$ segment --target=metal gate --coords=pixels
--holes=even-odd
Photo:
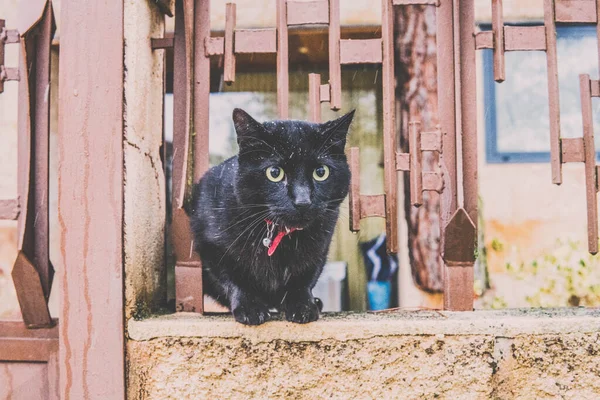
[[[583,75],[580,80],[584,133],[582,138],[560,138],[560,129],[556,44],[556,23],[596,23],[599,8],[594,0],[544,0],[545,25],[526,27],[504,26],[502,16],[502,0],[493,0],[493,31],[476,32],[473,0],[382,0],[381,38],[348,41],[340,38],[340,0],[277,0],[277,26],[269,29],[236,29],[236,4],[226,3],[226,21],[224,37],[210,37],[209,2],[195,2],[189,0],[178,3],[174,44],[175,53],[174,202],[172,234],[177,262],[175,270],[178,310],[201,311],[203,307],[200,287],[201,267],[198,255],[190,251],[193,247],[187,216],[183,210],[189,190],[190,178],[196,182],[208,167],[208,105],[210,57],[222,57],[224,83],[234,82],[236,53],[275,53],[277,57],[277,96],[279,117],[288,117],[288,27],[301,25],[327,24],[329,36],[329,81],[323,83],[319,74],[308,74],[310,119],[320,121],[320,103],[329,103],[333,111],[341,107],[341,66],[351,64],[380,64],[382,69],[384,168],[384,193],[379,195],[360,195],[359,148],[350,148],[348,153],[352,174],[350,197],[350,229],[357,232],[362,218],[385,217],[388,252],[397,252],[397,172],[409,173],[411,203],[416,207],[421,206],[423,190],[441,192],[442,254],[444,262],[444,305],[449,310],[471,310],[473,305],[472,287],[477,225],[477,140],[476,49],[494,49],[494,71],[497,82],[505,80],[504,51],[543,51],[547,52],[550,113],[551,162],[553,183],[561,184],[561,163],[585,162],[588,210],[588,246],[592,255],[598,251],[597,180],[592,126],[591,97],[600,96],[600,82]],[[395,117],[394,36],[393,7],[424,5],[436,8],[437,23],[438,85],[440,127],[422,127],[420,121],[409,121],[409,153],[399,153],[397,144],[398,128]],[[420,154],[425,151],[439,152],[441,163],[439,171],[422,171]]]
[[[227,3],[224,37],[211,37],[209,2],[177,1],[174,41],[155,39],[154,48],[174,47],[174,75],[173,204],[172,237],[176,259],[177,310],[202,312],[203,307],[201,263],[198,255],[194,253],[188,218],[184,208],[189,195],[190,182],[198,180],[208,167],[208,100],[211,57],[222,57],[224,83],[235,82],[236,55],[251,53],[276,53],[277,99],[279,118],[287,118],[289,101],[288,28],[303,25],[324,24],[328,26],[329,42],[329,82],[323,82],[319,74],[308,74],[310,119],[320,121],[320,103],[328,103],[333,111],[341,108],[341,65],[358,64],[378,64],[382,67],[384,168],[384,195],[361,195],[360,190],[358,148],[350,148],[348,153],[352,176],[350,196],[350,229],[358,232],[362,218],[381,217],[386,219],[388,252],[396,252],[398,244],[397,219],[397,175],[399,171],[409,172],[412,205],[421,206],[423,191],[436,191],[442,193],[443,203],[442,212],[445,234],[444,254],[446,279],[446,309],[467,310],[472,308],[472,285],[476,235],[477,205],[476,151],[477,147],[475,114],[461,110],[475,110],[475,58],[473,5],[466,2],[427,0],[382,0],[381,38],[348,41],[340,38],[340,0],[277,0],[277,27],[265,29],[236,29],[236,4]],[[440,105],[440,127],[422,127],[420,121],[410,121],[410,153],[398,153],[395,108],[394,43],[394,6],[426,5],[437,8],[439,64],[446,66],[439,69]],[[438,171],[422,171],[420,154],[425,151],[438,152],[442,157],[442,168]],[[457,179],[457,158],[462,155],[463,178],[459,186]],[[464,191],[464,205],[458,206],[458,190]],[[457,132],[463,137],[462,148],[457,149]]]

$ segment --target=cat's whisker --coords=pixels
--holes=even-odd
[[[227,254],[232,247],[243,235],[257,224],[261,223],[261,217],[259,217],[248,225],[233,241],[227,248],[218,263],[219,265],[223,259]]]
[[[260,211],[251,215],[240,220],[239,220],[225,229],[226,230],[221,231],[221,233],[227,232],[229,230],[243,222],[249,219],[259,215],[263,216],[263,213],[265,217],[269,212],[270,211],[266,210],[264,211]]]

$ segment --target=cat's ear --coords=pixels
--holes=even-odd
[[[238,137],[238,141],[243,137],[249,135],[254,135],[259,132],[264,132],[264,127],[257,121],[246,112],[239,108],[235,108],[233,111],[232,117],[234,124],[235,129]]]
[[[321,124],[321,133],[325,142],[325,148],[329,149],[329,151],[336,151],[343,154],[349,128],[355,114],[355,110],[353,110],[348,113],[334,120]]]

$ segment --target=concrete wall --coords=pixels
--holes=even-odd
[[[289,398],[300,399],[332,398],[337,399],[417,399],[507,399],[516,398],[539,399],[598,399],[600,394],[600,312],[581,310],[566,311],[551,310],[532,312],[515,311],[507,312],[442,313],[426,312],[329,316],[309,325],[296,325],[285,322],[270,322],[260,327],[244,327],[225,317],[201,317],[183,314],[129,323],[129,399]]]

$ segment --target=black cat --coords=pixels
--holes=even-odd
[[[319,318],[319,308],[311,291],[323,269],[339,212],[339,206],[349,192],[350,172],[344,150],[348,130],[353,117],[354,110],[336,120],[321,124],[298,121],[272,121],[261,124],[241,109],[234,109],[233,118],[239,146],[239,154],[210,169],[196,186],[191,219],[196,247],[202,259],[205,292],[230,309],[237,322],[250,325],[262,324],[271,317],[269,310],[274,308],[284,312],[288,321],[306,324]]]

